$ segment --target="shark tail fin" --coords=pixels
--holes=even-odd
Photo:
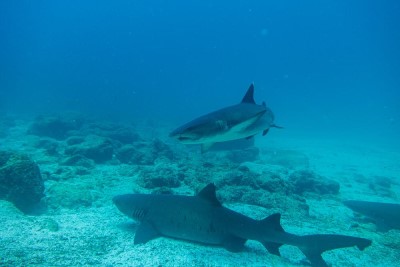
[[[328,266],[327,264],[321,255],[323,252],[335,249],[357,246],[360,251],[371,245],[372,241],[371,240],[362,238],[349,236],[332,234],[321,234],[300,236],[294,235],[288,233],[288,234],[292,240],[296,240],[295,244],[300,249],[310,262],[312,266],[323,267]],[[258,222],[260,225],[260,229],[267,228],[276,232],[286,233],[285,232],[280,223],[281,214],[276,213]],[[262,243],[269,253],[280,256],[279,248],[284,243],[280,243],[265,241],[260,243]]]
[[[318,234],[314,235],[299,236],[300,242],[299,248],[307,258],[310,262],[312,266],[328,266],[322,257],[321,254],[326,251],[335,249],[342,248],[357,246],[361,251],[370,245],[372,241],[367,239],[349,236],[342,235],[328,234]]]
[[[260,221],[259,222],[261,227],[265,229],[272,229],[278,232],[285,232],[280,223],[281,214],[277,213],[271,215]],[[280,256],[279,248],[282,244],[281,243],[269,242],[261,242],[266,249],[267,249],[269,253],[279,256]]]

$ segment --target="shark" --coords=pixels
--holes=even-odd
[[[270,108],[266,106],[265,101],[261,104],[256,104],[254,100],[254,84],[252,83],[249,87],[241,102],[237,104],[223,108],[199,117],[177,128],[170,133],[171,137],[185,144],[201,144],[203,152],[207,151],[214,143],[230,141],[245,138],[250,138],[257,134],[262,133],[262,135],[266,135],[271,127],[283,128],[274,124],[274,115]]]
[[[400,204],[394,203],[376,202],[368,201],[352,200],[344,201],[344,204],[351,209],[356,212],[362,214],[367,217],[373,220],[373,221],[377,226],[378,231],[387,231],[391,229],[400,229]]]
[[[355,246],[362,250],[371,245],[371,240],[359,237],[334,234],[295,235],[285,231],[280,222],[281,214],[275,213],[261,220],[256,220],[223,206],[217,198],[215,185],[211,183],[203,188],[196,196],[157,194],[130,194],[118,195],[113,198],[113,202],[121,212],[131,218],[140,222],[134,238],[134,244],[142,244],[160,236],[200,243],[207,245],[221,246],[232,252],[238,252],[243,249],[247,240],[255,240],[261,242],[268,251],[275,255],[280,255],[279,249],[282,244],[297,246],[310,262],[312,266],[328,266],[321,255],[324,251]]]

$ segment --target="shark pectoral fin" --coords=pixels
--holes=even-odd
[[[270,127],[281,129],[284,129],[284,127],[276,125],[277,124],[272,124]]]
[[[245,120],[232,126],[230,130],[231,132],[240,133],[247,130],[249,128],[253,127],[256,122],[260,119],[260,117],[264,115],[265,111],[266,110],[264,110]]]
[[[262,242],[262,243],[269,253],[279,256],[280,256],[280,254],[279,247],[283,245],[279,243],[269,242]]]
[[[201,146],[201,153],[204,153],[210,150],[210,149],[214,143],[203,143]]]
[[[135,235],[134,244],[139,244],[148,242],[148,241],[158,237],[160,236],[159,234],[150,223],[146,222],[142,222],[137,230]]]
[[[227,249],[228,251],[233,252],[238,252],[242,250],[246,241],[247,240],[236,236],[231,235],[225,239],[223,243],[223,247]]]
[[[322,257],[320,253],[315,253],[311,251],[308,254],[307,252],[302,250],[302,251],[308,260],[310,261],[311,265],[311,266],[322,267],[326,267],[328,266],[324,259]]]
[[[269,128],[267,129],[265,129],[262,134],[264,136],[269,132]]]
[[[249,140],[255,136],[253,135],[247,137],[244,139]]]
[[[267,229],[272,229],[278,232],[285,232],[280,223],[281,214],[277,213],[275,213],[259,221],[260,226],[261,230],[262,228]],[[269,242],[261,242],[268,251],[270,253],[275,255],[280,256],[279,248],[282,244],[283,243]]]

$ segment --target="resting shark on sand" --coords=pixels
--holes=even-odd
[[[378,230],[382,231],[386,231],[392,229],[400,229],[400,204],[392,203],[375,202],[365,201],[349,200],[344,202],[344,204],[355,212],[360,213],[368,217],[374,221],[377,226]]]
[[[249,138],[261,132],[266,135],[271,127],[282,128],[274,125],[274,116],[271,110],[267,107],[265,103],[261,105],[256,104],[254,100],[254,86],[252,83],[240,103],[206,114],[191,121],[176,129],[170,133],[170,137],[175,138],[185,144],[201,144],[203,152],[209,149],[214,143],[235,140],[243,138]]]
[[[195,196],[170,195],[136,194],[117,195],[112,200],[121,212],[141,223],[136,232],[134,244],[145,243],[159,236],[163,236],[197,242],[205,244],[222,246],[235,253],[241,250],[248,239],[261,242],[270,253],[280,256],[279,247],[284,244],[296,246],[301,250],[313,266],[328,266],[320,254],[326,251],[341,248],[357,246],[361,250],[371,245],[371,240],[350,236],[331,234],[318,234],[301,236],[285,232],[280,223],[280,214],[274,214],[262,220],[255,220],[222,206],[216,197],[215,186],[212,182],[206,186]]]

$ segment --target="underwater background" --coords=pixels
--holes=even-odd
[[[304,256],[288,247],[279,258],[270,254],[256,242],[250,242],[244,253],[232,253],[220,248],[161,238],[137,247],[132,242],[137,224],[120,214],[111,201],[113,195],[131,192],[193,194],[209,182],[216,183],[219,198],[230,208],[258,219],[275,212],[282,212],[284,229],[297,234],[320,233],[339,233],[373,239],[372,246],[363,251],[348,248],[323,256],[331,266],[395,266],[400,258],[400,229],[378,229],[376,221],[360,216],[341,203],[348,199],[400,203],[400,17],[400,2],[394,0],[372,1],[293,1],[161,1],[65,1],[50,1],[0,1],[0,215],[3,226],[0,235],[0,266],[155,266],[197,265],[202,266],[303,266]],[[255,100],[259,105],[263,100],[275,115],[275,122],[285,129],[273,129],[265,136],[255,136],[255,145],[241,149],[217,150],[202,154],[197,146],[182,145],[168,136],[174,128],[194,118],[220,108],[239,103],[252,81],[255,86]]]

